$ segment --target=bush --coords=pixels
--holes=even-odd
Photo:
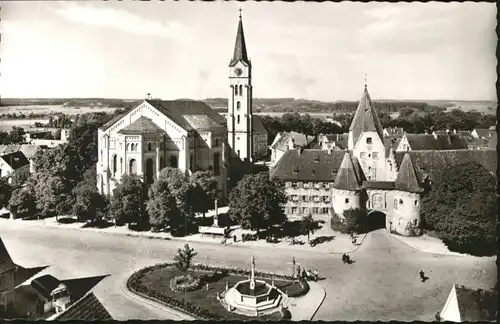
[[[332,230],[337,231],[343,233],[347,233],[347,229],[345,224],[343,220],[338,214],[334,213],[333,214],[330,221],[330,226]]]
[[[282,320],[291,320],[292,316],[291,317],[291,312],[286,308],[282,307],[280,311],[281,311],[282,316]]]
[[[180,292],[186,292],[193,291],[199,288],[200,280],[199,278],[194,277],[190,275],[186,275],[188,276],[177,276],[171,279],[170,282],[170,287],[173,291]]]
[[[258,239],[258,235],[256,234],[242,234],[242,241],[257,241]]]
[[[289,297],[291,297],[295,298],[303,296],[309,292],[310,288],[308,281],[301,277],[299,277],[299,285],[300,289],[293,289],[287,290],[287,293]]]

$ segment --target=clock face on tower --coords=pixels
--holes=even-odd
[[[235,74],[238,76],[242,75],[243,72],[241,68],[237,68],[236,70],[235,68]]]

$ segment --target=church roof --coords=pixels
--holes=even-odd
[[[360,181],[355,171],[353,163],[350,154],[347,152],[345,152],[341,164],[334,182],[333,187],[337,189],[350,190],[358,190]]]
[[[451,150],[468,149],[468,143],[467,138],[459,135],[451,134],[439,135],[435,136],[431,134],[406,134],[406,137],[411,148],[411,150]]]
[[[118,115],[114,117],[103,125],[98,128],[104,131],[111,127],[112,126],[123,117],[128,113],[129,112]]]
[[[150,119],[144,116],[141,116],[141,117],[129,125],[119,131],[118,133],[123,134],[140,134],[153,133],[164,132],[164,130],[162,129],[157,125]]]
[[[192,130],[208,130],[216,128],[225,128],[226,120],[209,106],[203,102],[191,100],[176,100],[172,101],[154,100],[146,100],[146,102],[154,107],[187,131]]]
[[[327,150],[305,149],[299,154],[298,149],[286,151],[275,167],[271,171],[271,177],[274,179],[280,180],[312,182],[316,181],[325,182],[331,182],[335,181],[336,176],[346,152],[344,151],[332,151],[330,155]]]
[[[232,67],[236,65],[240,61],[247,66],[251,66],[251,64],[248,58],[247,53],[246,44],[244,34],[242,20],[240,15],[240,21],[239,19],[237,34],[234,51],[233,56],[233,57],[230,62],[229,66]]]
[[[363,132],[370,131],[375,131],[379,136],[381,140],[383,137],[383,129],[379,120],[373,104],[367,89],[365,85],[362,97],[359,103],[355,114],[349,130],[352,131],[354,145],[356,144],[359,138]]]
[[[267,134],[267,131],[262,122],[261,117],[262,116],[254,115],[252,117],[253,133],[256,134],[263,133]]]
[[[407,153],[409,154],[417,171],[417,173],[420,179],[430,176],[433,181],[439,180],[443,170],[448,167],[459,163],[470,162],[474,161],[478,162],[484,166],[486,170],[496,173],[497,163],[497,152],[494,150],[445,150],[441,151],[433,150],[429,150],[425,151],[395,152],[396,165],[401,166],[404,155]]]
[[[406,153],[403,158],[400,165],[398,172],[397,177],[394,184],[394,188],[397,190],[409,192],[413,192],[417,193],[422,191],[418,177],[410,155]]]

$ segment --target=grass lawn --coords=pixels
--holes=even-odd
[[[226,320],[280,320],[282,315],[279,311],[275,313],[257,318],[241,315],[227,311],[216,298],[217,292],[222,292],[225,288],[227,281],[230,287],[235,285],[239,281],[247,279],[247,277],[229,274],[223,274],[206,271],[191,271],[188,273],[201,278],[200,288],[192,292],[175,292],[170,289],[170,281],[174,276],[183,275],[178,269],[169,266],[164,268],[152,271],[145,274],[140,280],[139,283],[154,291],[159,291],[178,299],[182,298],[187,301],[197,304],[206,309],[222,317]],[[289,281],[279,280],[275,280],[275,285],[283,291],[295,289],[299,289],[299,284]],[[259,279],[271,283],[270,279],[257,278]],[[207,282],[209,286],[209,291],[205,290]]]

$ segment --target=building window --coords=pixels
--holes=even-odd
[[[401,198],[399,201],[400,206],[401,205],[403,204],[403,200]]]
[[[323,201],[324,203],[328,203],[329,201],[329,196],[323,196]]]
[[[178,168],[178,161],[176,156],[171,156],[170,161],[170,166],[173,168]]]
[[[238,100],[237,105],[236,109],[237,107],[237,111],[240,111],[241,107],[241,104]]]
[[[296,214],[297,212],[297,207],[293,207],[291,208],[292,214]]]
[[[317,207],[313,207],[313,213],[315,214],[319,214],[319,208]]]
[[[192,170],[194,170],[193,160],[193,156],[194,155],[190,154],[190,170],[194,171]]]
[[[413,225],[416,226],[418,226],[418,219],[414,219],[413,221]]]
[[[237,115],[237,124],[241,123],[240,122],[240,115]]]
[[[218,147],[219,145],[219,140],[217,137],[215,140],[214,147]]]
[[[414,203],[415,206],[418,206],[418,200],[415,200]]]
[[[322,214],[328,214],[328,208],[327,207],[323,207],[322,210]]]
[[[372,144],[372,138],[371,137],[367,137],[366,142],[368,144]]]
[[[236,85],[234,89],[235,89],[235,95],[238,95],[238,86]]]
[[[164,168],[164,161],[163,157],[160,157],[160,170]]]
[[[239,85],[239,94],[242,95],[242,85]]]
[[[151,143],[148,143],[148,151],[151,151],[152,147]]]
[[[240,154],[240,150],[237,150],[237,154],[239,158],[241,155]]]
[[[217,152],[213,154],[214,164],[214,174],[215,176],[219,176],[220,174],[220,154]]]
[[[117,157],[118,156],[114,155],[113,154],[112,167],[113,176],[115,176],[115,175],[117,171]]]
[[[349,203],[349,198],[345,198],[345,202],[346,204]]]
[[[305,202],[307,201],[307,196],[305,195],[302,196],[302,201]]]
[[[135,159],[131,159],[129,162],[129,174],[136,174],[137,172],[137,163]]]
[[[123,158],[120,158],[120,174],[123,174]]]

